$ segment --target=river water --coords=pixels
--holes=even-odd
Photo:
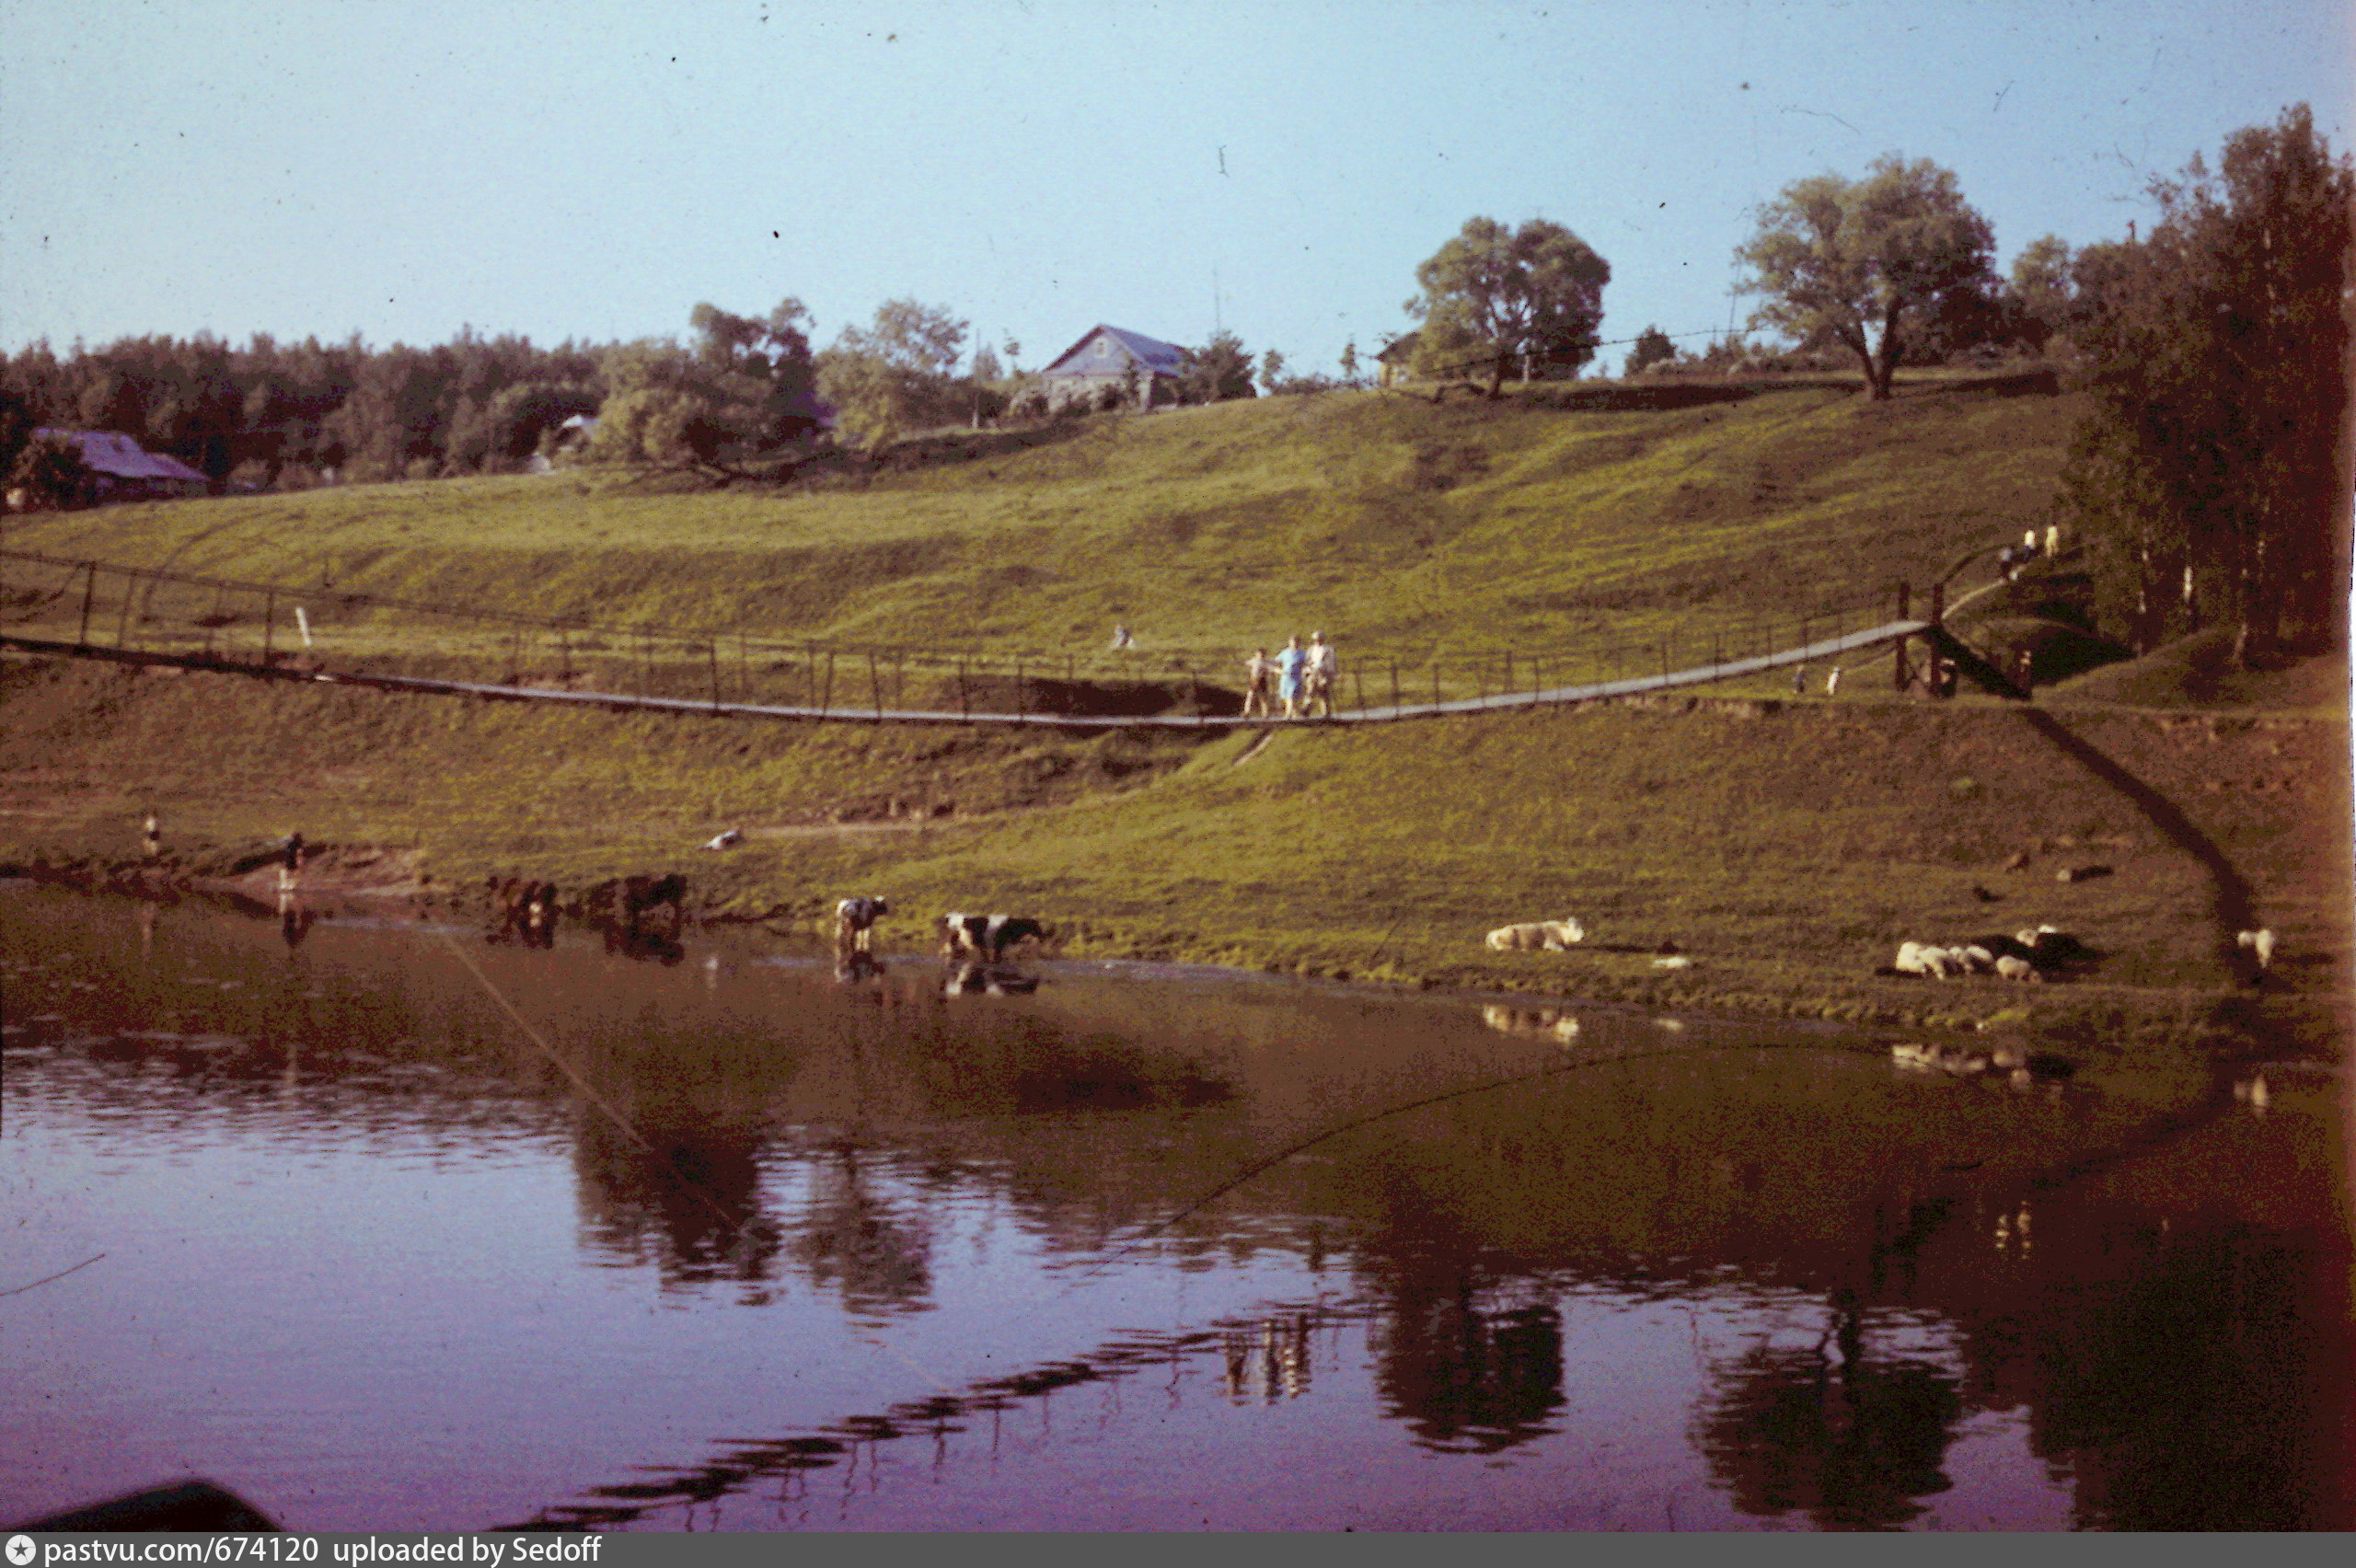
[[[2342,1105],[2333,1078],[2277,1073],[2258,1111],[2220,1083],[2148,1090],[1928,1075],[1834,1032],[1596,1009],[1565,1013],[1135,966],[1034,963],[1029,994],[955,993],[924,956],[847,982],[811,952],[716,939],[622,952],[572,932],[550,949],[488,944],[478,930],[360,913],[284,923],[217,905],[136,903],[0,883],[6,1053],[0,1231],[0,1522],[195,1474],[214,1478],[298,1530],[583,1524],[610,1528],[2266,1528],[2350,1526],[2350,1343]]]

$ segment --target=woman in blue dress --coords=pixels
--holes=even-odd
[[[1289,720],[1298,718],[1303,691],[1303,680],[1308,656],[1302,648],[1299,635],[1288,636],[1285,648],[1278,652],[1279,694],[1284,705],[1285,717]]]

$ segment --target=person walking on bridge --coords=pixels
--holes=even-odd
[[[1267,718],[1271,713],[1270,688],[1276,668],[1275,663],[1267,657],[1265,648],[1255,648],[1245,663],[1247,683],[1242,716]]]
[[[1303,681],[1308,657],[1301,646],[1299,634],[1288,637],[1286,646],[1278,653],[1276,662],[1279,676],[1279,695],[1284,704],[1286,720],[1300,718]]]
[[[1325,640],[1322,631],[1312,631],[1307,653],[1307,699],[1303,709],[1308,717],[1332,718],[1332,694],[1338,676],[1338,659],[1334,646]]]

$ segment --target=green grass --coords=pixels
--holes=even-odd
[[[1359,394],[1277,398],[1079,423],[1067,439],[998,456],[802,491],[652,493],[613,476],[590,473],[359,487],[11,520],[9,545],[219,576],[597,620],[917,647],[977,646],[1092,654],[1115,618],[1136,628],[1144,649],[1223,668],[1249,648],[1322,628],[1358,661],[1542,651],[1564,662],[1673,637],[1698,652],[1716,628],[1842,604],[1882,609],[1897,579],[1923,583],[1963,549],[2005,537],[2044,505],[2076,407],[2072,398],[1995,395],[1930,382],[1887,404],[1821,387],[1773,391],[1747,401],[1670,412],[1588,412]]]
[[[219,870],[272,835],[421,849],[441,886],[515,871],[578,884],[622,871],[687,868],[711,911],[812,919],[847,891],[887,891],[903,910],[1021,906],[1053,919],[1074,951],[1202,959],[1311,973],[1567,994],[1644,1004],[1961,1024],[2011,1015],[2082,1043],[2217,1032],[2336,1046],[2350,943],[2345,662],[2254,686],[2193,649],[2090,672],[2056,689],[2051,726],[1999,703],[1897,701],[1877,666],[1856,670],[1837,702],[1590,708],[1282,734],[1243,761],[1253,736],[1062,736],[624,716],[29,663],[0,663],[0,860],[100,863],[133,859],[138,814],[156,806],[185,870]],[[10,521],[9,545],[214,574],[646,625],[667,619],[815,638],[1095,651],[1113,619],[1210,664],[1316,626],[1339,638],[1348,671],[1399,655],[1553,651],[1550,682],[1584,674],[1560,651],[1710,635],[1931,580],[1965,551],[2014,537],[2046,508],[2075,403],[1940,381],[1884,405],[1817,387],[1657,414],[1344,395],[1091,421],[1033,448],[800,491],[653,494],[584,474],[348,489]],[[1876,979],[1899,940],[1951,940],[2048,920],[2075,928],[2108,956],[2086,984],[2035,988]],[[2219,944],[2222,920],[2271,923],[2291,956],[2274,990],[2240,992]],[[1570,955],[1490,955],[1479,939],[1494,924],[1572,914],[1589,926],[1588,948]],[[2272,718],[2112,712],[2104,701],[2165,709],[2207,700],[2289,708]],[[745,849],[707,858],[692,847],[725,825],[753,830]],[[1695,958],[1691,970],[1657,970],[1651,949],[1671,940]],[[2055,870],[2096,859],[2116,875],[2063,886]],[[2034,596],[1986,606],[2033,619]],[[47,614],[77,607],[64,582]]]

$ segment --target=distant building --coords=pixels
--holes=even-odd
[[[1187,354],[1184,348],[1101,323],[1039,373],[1051,408],[1076,403],[1091,404],[1104,386],[1127,387],[1134,376],[1141,405],[1174,401]]]
[[[113,432],[75,432],[42,428],[34,432],[35,439],[51,438],[75,444],[92,477],[88,500],[98,503],[202,495],[212,487],[207,475],[172,457],[145,452],[132,436]]]
[[[1413,361],[1419,339],[1418,331],[1411,330],[1390,342],[1374,355],[1380,366],[1376,384],[1381,387],[1390,387],[1403,383],[1409,379]]]

